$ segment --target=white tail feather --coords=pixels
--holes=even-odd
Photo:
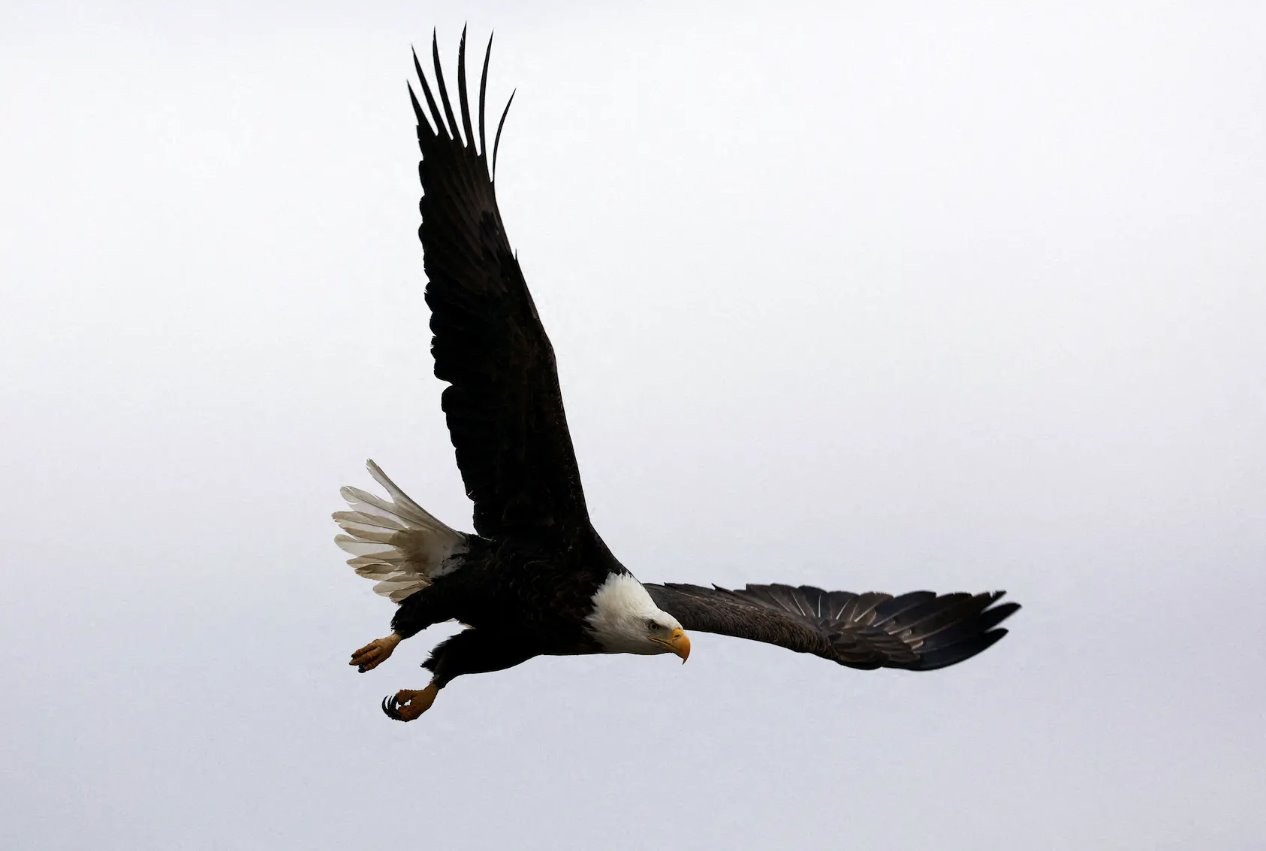
[[[339,491],[352,510],[335,512],[332,517],[346,533],[335,538],[336,545],[353,556],[347,563],[360,575],[377,581],[374,591],[398,602],[428,586],[436,578],[456,568],[457,561],[454,557],[464,552],[464,536],[429,514],[395,485],[372,460],[366,462],[370,473],[391,497],[389,501],[354,487],[344,487]]]

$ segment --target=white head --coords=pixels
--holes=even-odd
[[[611,574],[593,596],[593,608],[587,619],[591,630],[606,652],[650,655],[664,653],[675,653],[685,661],[690,651],[690,642],[677,619],[658,608],[644,587],[631,574]]]

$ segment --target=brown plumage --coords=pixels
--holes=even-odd
[[[485,53],[479,103],[480,147],[475,148],[465,81],[465,34],[459,52],[459,99],[465,141],[457,126],[441,70],[437,43],[433,40],[434,67],[442,114],[415,54],[414,61],[434,129],[410,87],[422,156],[418,171],[422,186],[420,239],[423,245],[435,375],[450,384],[441,399],[467,492],[474,504],[474,529],[483,536],[552,536],[589,523],[558,382],[553,351],[507,237],[498,210],[484,139],[484,98],[492,41]]]
[[[931,670],[951,665],[977,654],[1003,637],[1008,630],[995,627],[1019,608],[1017,603],[996,604],[1004,592],[938,594],[920,590],[897,596],[875,592],[856,594],[844,591],[826,591],[812,586],[750,585],[739,591],[671,583],[664,585],[646,584],[647,591],[662,609],[674,615],[686,629],[723,634],[766,642],[799,652],[810,653],[855,669],[895,668]]]

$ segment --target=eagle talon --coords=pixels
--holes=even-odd
[[[349,664],[357,667],[358,672],[363,673],[376,667],[391,656],[395,648],[403,638],[395,633],[384,638],[376,639],[353,653]]]
[[[391,719],[406,722],[414,720],[429,709],[432,705],[438,693],[438,688],[432,684],[421,690],[400,690],[393,696],[385,697],[381,705],[382,711]]]

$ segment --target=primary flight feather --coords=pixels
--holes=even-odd
[[[467,494],[473,502],[474,534],[457,532],[422,509],[372,462],[368,468],[389,498],[347,486],[341,490],[351,509],[333,514],[344,533],[335,539],[358,574],[376,581],[375,590],[399,604],[389,634],[352,653],[351,664],[363,673],[380,665],[401,641],[436,623],[455,620],[468,627],[436,647],[424,666],[433,674],[427,686],[386,697],[381,707],[394,720],[411,721],[431,707],[439,691],[460,675],[501,670],[538,656],[598,653],[675,654],[684,661],[691,651],[686,629],[761,641],[859,668],[936,669],[960,662],[986,649],[1007,633],[999,625],[1020,606],[999,601],[1003,592],[974,594],[919,591],[899,595],[826,591],[809,586],[751,585],[737,591],[680,584],[642,584],[615,558],[590,523],[556,373],[554,353],[504,229],[495,194],[495,162],[509,101],[498,122],[490,161],[486,142],[485,103],[491,39],[480,75],[477,141],[466,82],[464,29],[456,69],[459,122],[442,71],[437,40],[433,38],[434,90],[414,54],[423,101],[409,86],[421,155],[421,227],[435,374],[449,385],[442,394],[442,406]]]

